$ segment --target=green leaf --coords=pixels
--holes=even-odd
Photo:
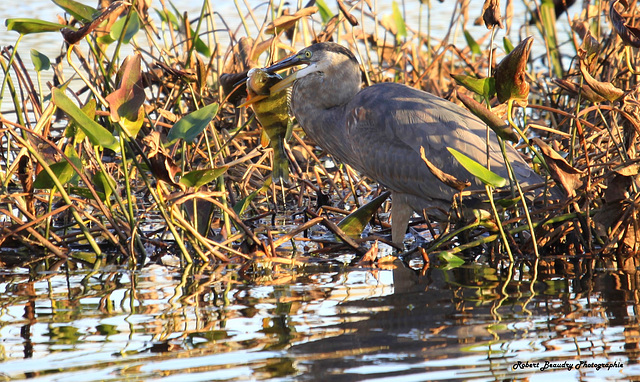
[[[452,269],[461,267],[465,262],[462,258],[458,256],[448,252],[445,251],[438,254],[438,258],[442,261],[446,263],[441,269]]]
[[[171,23],[174,28],[179,28],[179,25],[177,17],[172,13],[163,11],[158,11],[160,10],[155,9],[162,22],[167,23]]]
[[[181,139],[185,140],[186,142],[193,143],[197,137],[207,126],[216,115],[218,111],[219,105],[216,103],[212,103],[183,117],[178,121],[174,125],[170,130],[167,137],[169,144],[175,143],[176,140]]]
[[[52,171],[61,184],[64,185],[70,180],[73,175],[73,169],[66,160],[62,162],[54,163],[49,166]],[[46,171],[42,170],[36,177],[32,186],[37,189],[51,189],[55,187],[55,183]]]
[[[264,183],[262,187],[256,190],[251,193],[246,197],[237,202],[233,207],[233,209],[236,213],[239,216],[244,213],[246,209],[250,204],[253,199],[258,195],[268,190],[272,182],[272,178],[270,176]]]
[[[108,45],[118,40],[124,32],[123,43],[128,44],[133,36],[139,31],[140,27],[140,23],[138,15],[134,10],[129,19],[129,23],[125,24],[127,17],[122,17],[115,22],[112,26],[109,34],[102,35],[98,39],[98,43]]]
[[[66,113],[87,136],[93,145],[108,148],[114,151],[119,151],[119,144],[111,132],[96,122],[86,114],[67,97],[61,89],[54,88],[52,92],[53,97],[52,98],[55,105]]]
[[[140,27],[140,23],[138,13],[133,9],[129,18],[129,22],[125,25],[126,20],[127,22],[127,17],[123,17],[114,23],[110,32],[110,37],[116,42],[124,32],[123,43],[128,44],[133,36],[139,31]]]
[[[560,78],[564,77],[561,59],[558,47],[558,40],[557,36],[555,6],[553,0],[542,0],[542,1],[539,7],[542,24],[538,23],[537,24],[544,37],[544,40],[547,45],[549,53],[551,58],[552,68],[556,77]]]
[[[324,1],[325,0],[315,0],[315,4],[318,8],[319,13],[321,17],[323,25],[326,25],[330,20],[333,16],[333,14],[328,7]]]
[[[407,36],[406,25],[403,17],[398,5],[395,0],[392,2],[392,6],[393,18],[396,26],[397,32],[396,38],[397,37],[405,37]]]
[[[52,0],[53,2],[72,16],[84,24],[86,24],[92,21],[95,14],[100,13],[97,9],[72,0]]]
[[[122,118],[120,121],[121,125],[128,133],[131,137],[135,138],[138,134],[141,128],[144,123],[144,119],[145,115],[144,108],[140,108],[138,111],[137,116],[130,120],[129,117]]]
[[[489,185],[495,188],[504,187],[507,183],[507,179],[500,176],[489,170],[474,160],[454,149],[449,147],[446,148],[467,171],[479,179],[485,184]]]
[[[211,57],[211,51],[208,45],[199,37],[198,36],[195,40],[195,47],[196,51],[207,57]],[[192,37],[195,33],[192,29]]]
[[[464,33],[465,39],[472,53],[477,55],[481,55],[481,49],[479,45],[467,30],[464,30]]]
[[[104,196],[104,200],[109,199],[114,191],[111,190],[116,189],[116,183],[110,174],[106,173],[103,171],[99,171],[92,177],[93,184],[100,197]]]
[[[510,40],[506,36],[504,37],[503,38],[503,45],[506,53],[509,54],[512,50],[513,52],[514,47]]]
[[[78,125],[77,123],[72,120],[65,129],[65,138],[75,138],[75,142],[79,142],[83,140],[86,136],[83,131]],[[81,109],[85,115],[92,120],[95,120],[96,110],[97,104],[95,99],[91,98]]]
[[[65,150],[65,154],[71,161],[75,165],[76,169],[77,167],[81,172],[83,168],[83,163],[73,145],[67,145]],[[79,175],[74,171],[72,178],[69,182],[74,185],[77,185],[79,177]]]
[[[66,160],[48,165],[61,184],[64,185],[72,180],[76,174],[72,166]],[[34,188],[39,189],[51,189],[55,187],[55,183],[46,170],[42,170],[36,177],[33,184]],[[72,146],[69,145],[65,153],[77,168],[82,169],[82,163],[75,150]]]
[[[378,209],[390,194],[390,192],[386,192],[351,213],[340,221],[338,225],[348,236],[355,239],[360,237],[364,229]]]
[[[40,72],[44,70],[49,70],[50,68],[50,59],[45,55],[38,51],[34,49],[30,49],[30,54],[34,68],[36,72]]]
[[[93,195],[89,189],[88,188],[80,187],[70,187],[70,190],[69,188],[70,193],[74,194],[86,199],[94,199]],[[101,192],[96,190],[96,192],[98,196],[102,201],[106,200],[105,194]]]
[[[25,18],[16,18],[12,19],[6,19],[5,24],[8,30],[15,31],[19,33],[24,35],[36,33],[51,32],[56,32],[63,28],[67,27],[66,25],[45,21],[37,19]]]
[[[495,93],[495,81],[493,77],[483,78],[482,79],[467,75],[451,75],[458,84],[475,93],[482,96],[486,99],[492,98]]]
[[[191,171],[187,173],[182,176],[179,182],[180,183],[188,187],[198,188],[216,179],[226,171],[228,167],[218,167],[220,168],[197,170]]]

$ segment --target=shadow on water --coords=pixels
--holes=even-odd
[[[122,269],[99,273],[81,270],[4,275],[0,288],[0,378],[47,380],[120,380],[124,378],[152,380],[263,380],[348,381],[371,380],[423,381],[428,380],[541,380],[549,377],[576,380],[596,380],[629,377],[638,373],[638,268],[634,259],[607,262],[599,260],[559,258],[502,268],[477,263],[453,270],[429,269],[415,271],[399,263],[384,269],[347,268],[335,266],[311,266],[303,270],[220,267],[198,272],[172,273],[165,267],[152,266],[136,272]]]

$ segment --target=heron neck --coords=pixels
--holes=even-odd
[[[349,150],[345,150],[346,136],[346,131],[344,128],[343,118],[345,107],[344,105],[325,109],[315,107],[312,103],[306,102],[300,103],[298,99],[297,106],[293,111],[294,114],[307,135],[312,141],[326,151],[337,157],[340,161],[349,162]]]
[[[298,122],[310,138],[318,145],[345,163],[351,163],[352,150],[347,143],[345,116],[345,110],[348,103],[361,90],[361,85],[359,69],[355,67],[358,71],[345,76],[345,72],[339,76],[332,73],[319,73],[306,76],[296,81],[292,95],[291,110]]]

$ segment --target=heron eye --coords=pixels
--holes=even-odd
[[[305,55],[306,58],[311,58],[312,54],[310,51],[305,51],[304,55]]]

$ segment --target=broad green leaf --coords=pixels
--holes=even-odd
[[[382,204],[388,197],[390,193],[386,192],[351,213],[340,221],[338,225],[350,238],[359,238],[368,223]]]
[[[481,55],[481,49],[479,45],[472,36],[467,30],[464,30],[464,33],[465,39],[472,53],[477,55]]]
[[[162,22],[167,23],[171,23],[174,28],[179,28],[179,25],[178,20],[174,14],[167,11],[168,12],[161,11],[157,9],[155,9]]]
[[[35,33],[52,32],[56,32],[63,28],[67,27],[66,25],[45,21],[37,19],[25,18],[16,18],[12,19],[6,19],[5,24],[8,30],[15,31],[21,34],[25,35]]]
[[[112,190],[116,188],[116,183],[110,174],[106,173],[102,171],[98,171],[92,178],[93,184],[96,190],[103,195],[105,200],[110,198],[113,192]]]
[[[83,131],[78,125],[75,121],[71,120],[65,129],[65,137],[70,138],[75,137],[75,142],[79,142],[83,140],[86,136]],[[97,104],[95,99],[91,98],[81,109],[85,115],[92,120],[95,120],[96,110]]]
[[[93,195],[89,189],[88,188],[80,187],[70,187],[69,191],[73,194],[77,195],[86,199],[94,199]],[[96,192],[98,196],[102,201],[106,200],[105,194],[101,192],[96,190]]]
[[[483,78],[482,79],[467,75],[451,75],[458,84],[475,93],[482,96],[486,99],[492,98],[495,93],[495,81],[493,77]]]
[[[144,123],[144,119],[145,115],[144,108],[140,108],[138,111],[137,116],[131,120],[127,117],[128,118],[122,118],[120,121],[121,126],[127,131],[130,136],[135,138],[138,134],[141,128]]]
[[[82,262],[86,264],[90,264],[93,268],[100,257],[101,262],[103,258],[102,256],[98,257],[95,252],[91,251],[69,251],[69,257],[77,261]],[[60,311],[64,311],[64,306],[60,306]]]
[[[133,36],[139,31],[140,27],[140,23],[138,13],[134,11],[132,11],[128,22],[125,27],[125,22],[127,21],[127,17],[122,17],[115,23],[114,23],[110,32],[110,36],[116,41],[120,38],[123,32],[124,34],[123,43],[128,44]]]
[[[63,91],[55,87],[52,92],[54,104],[66,113],[87,136],[93,145],[108,148],[114,151],[119,151],[119,146],[117,140],[107,129],[100,125],[87,115],[66,96]]]
[[[518,197],[512,198],[504,198],[496,199],[494,200],[495,204],[500,206],[505,209],[512,207],[518,203],[521,199],[519,196]]]
[[[133,36],[139,31],[140,27],[140,23],[139,18],[137,12],[133,11],[130,17],[128,18],[129,22],[125,25],[127,21],[127,17],[122,17],[115,22],[111,27],[109,34],[106,34],[98,38],[98,42],[102,44],[107,44],[107,45],[119,40],[121,35],[124,33],[123,42],[124,44],[128,44]]]
[[[58,180],[63,185],[71,181],[75,174],[76,174],[72,166],[65,159],[59,162],[48,165]],[[34,188],[39,189],[50,189],[55,187],[55,183],[46,170],[42,170],[36,177],[33,184]],[[82,169],[82,163],[75,150],[72,146],[69,145],[65,153],[77,168]]]
[[[439,253],[438,258],[442,261],[446,263],[446,264],[438,268],[445,269],[452,269],[461,267],[465,262],[462,258],[449,252],[444,251]]]
[[[30,54],[34,68],[37,72],[50,69],[50,59],[45,55],[38,51],[34,49],[30,49]]]
[[[323,25],[326,25],[330,20],[333,16],[332,12],[331,11],[323,0],[316,0],[314,4],[318,7],[319,13],[321,17]]]
[[[196,51],[200,53],[206,57],[210,57],[211,55],[211,51],[209,47],[200,37],[196,37],[195,42],[195,47]],[[192,29],[192,36],[196,34],[195,33]]]
[[[86,24],[92,21],[94,17],[99,11],[93,7],[77,2],[73,0],[52,0],[53,2],[72,16],[84,24]]]
[[[507,179],[500,176],[489,170],[474,160],[454,149],[449,147],[446,148],[467,171],[479,179],[485,184],[489,185],[495,188],[504,187],[507,183]]]
[[[397,33],[396,37],[405,37],[407,36],[406,25],[403,17],[398,5],[395,0],[392,2],[392,6],[393,18],[396,26],[397,32]]]
[[[77,168],[82,172],[83,166],[82,161],[73,145],[67,145],[65,150],[65,154],[71,161],[75,166]],[[72,178],[69,182],[74,185],[78,185],[79,175],[74,170]]]
[[[220,167],[220,168],[197,170],[191,171],[187,173],[182,176],[179,182],[180,183],[188,187],[198,188],[216,179],[226,171],[228,167]]]
[[[49,166],[52,171],[61,184],[64,185],[72,178],[73,174],[73,169],[66,160],[62,162],[54,163]],[[50,189],[55,187],[55,183],[46,171],[42,170],[36,177],[33,184],[34,188],[39,189]]]
[[[218,111],[219,105],[216,103],[212,103],[183,117],[178,121],[174,125],[170,130],[167,137],[170,145],[180,138],[190,143],[193,143],[197,137],[207,126],[216,115]]]

